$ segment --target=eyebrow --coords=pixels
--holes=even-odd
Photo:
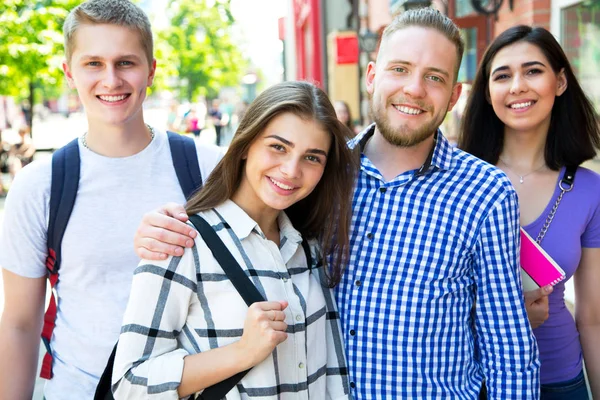
[[[87,60],[97,61],[99,60],[103,60],[106,58],[96,55],[84,55],[80,57],[82,58],[80,59]],[[141,60],[139,59],[141,58],[134,54],[124,54],[116,57],[116,59],[120,60],[125,59],[130,59]]]
[[[275,135],[270,135],[265,137],[265,139],[270,138],[276,139],[293,148],[295,147],[295,144],[286,139],[282,138],[281,136]],[[326,157],[327,157],[327,152],[323,150],[316,148],[312,148],[314,149],[309,149],[308,148],[307,153],[316,154],[320,154]]]
[[[445,77],[449,77],[451,75],[445,70],[440,68],[434,67],[426,67],[426,70],[439,73],[445,76]],[[388,65],[393,64],[401,64],[410,66],[414,66],[414,64],[408,61],[402,60],[392,60],[388,62]]]
[[[528,62],[521,64],[521,67],[524,68],[530,67],[535,65],[539,65],[545,67],[546,67],[546,65],[539,61],[532,61]],[[497,68],[492,71],[491,75],[495,75],[494,74],[499,71],[509,70],[509,66],[505,65]]]

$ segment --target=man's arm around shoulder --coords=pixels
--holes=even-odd
[[[2,273],[5,303],[0,322],[0,399],[31,399],[33,392],[36,373],[45,302],[46,278],[26,278],[4,269]]]

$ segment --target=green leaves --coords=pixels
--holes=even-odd
[[[160,84],[171,83],[165,86],[182,91],[181,96],[192,101],[198,96],[216,97],[221,87],[237,85],[245,69],[247,63],[238,49],[232,41],[229,32],[233,22],[228,0],[171,0],[166,11],[171,25],[159,32],[157,42],[157,59],[160,65],[171,64],[167,71],[170,78],[163,79]],[[156,74],[161,74],[160,68]]]
[[[4,0],[0,5],[0,94],[7,94],[23,98],[28,96],[31,82],[37,86],[56,85],[62,83],[62,73],[60,67],[63,56],[62,33],[62,24],[69,10],[80,2],[73,0]]]

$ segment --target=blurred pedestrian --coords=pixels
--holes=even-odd
[[[213,125],[215,130],[216,140],[215,142],[217,146],[221,146],[221,141],[223,122],[223,115],[219,108],[220,102],[216,99],[211,102],[211,105],[209,109],[208,114]]]
[[[132,239],[136,227],[144,213],[170,201],[184,202],[185,197],[177,180],[167,133],[144,124],[142,105],[155,74],[152,34],[149,19],[140,8],[127,0],[90,0],[75,7],[64,21],[66,59],[63,68],[69,86],[77,90],[86,113],[89,130],[57,154],[78,154],[80,165],[68,165],[70,171],[77,167],[80,172],[74,207],[70,210],[61,209],[54,222],[62,226],[68,222],[62,239],[49,249],[49,213],[53,173],[52,158],[35,161],[16,176],[6,200],[4,220],[0,237],[0,263],[3,275],[5,302],[0,324],[0,399],[30,399],[33,392],[43,320],[45,344],[49,350],[42,367],[43,377],[49,378],[44,389],[44,399],[93,399],[98,381],[119,334],[134,271],[139,260],[132,250]],[[60,262],[60,275],[51,274],[58,300],[55,320],[49,313],[44,319],[47,274]],[[216,148],[198,147],[200,170],[205,178],[221,155]],[[66,191],[74,182],[68,182],[61,191]],[[62,257],[57,259],[57,247],[62,250]],[[64,211],[72,211],[69,218]]]
[[[172,132],[179,132],[181,127],[180,117],[178,113],[179,106],[177,102],[173,102],[169,107],[169,111],[167,115],[167,129]]]
[[[513,27],[500,34],[490,45],[483,56],[464,115],[460,147],[503,170],[510,179],[518,194],[520,206],[520,222],[529,235],[537,241],[565,272],[568,279],[575,277],[575,321],[564,303],[565,280],[553,287],[544,287],[525,294],[527,310],[540,349],[541,367],[541,400],[582,400],[588,397],[583,371],[584,360],[593,397],[600,398],[600,257],[600,175],[578,165],[595,156],[600,147],[600,129],[593,105],[582,89],[563,50],[552,34],[544,28],[521,25]],[[574,167],[573,185],[563,182],[568,167]]]
[[[350,109],[347,103],[343,101],[339,100],[334,102],[335,112],[336,110],[336,115],[339,121],[343,123],[351,132],[350,137],[354,137],[356,133],[355,128]]]
[[[6,194],[6,190],[4,186],[3,179],[3,174],[9,172],[8,153],[9,155],[10,145],[3,140],[2,135],[2,130],[0,127],[0,197],[4,197]]]
[[[185,118],[186,132],[193,134],[195,138],[199,138],[201,132],[201,128],[199,125],[199,119],[196,110],[194,106],[192,106],[189,112]]]
[[[8,157],[9,173],[10,171],[11,181],[21,169],[31,163],[35,154],[36,149],[31,138],[29,126],[23,125],[18,129],[19,141],[11,146]]]

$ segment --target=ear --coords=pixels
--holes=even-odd
[[[367,92],[371,95],[373,94],[374,90],[374,82],[376,69],[376,65],[375,62],[369,62],[366,72],[366,86]]]
[[[76,89],[76,88],[71,71],[69,65],[65,59],[62,63],[62,68],[66,78],[68,85],[70,89]]]
[[[153,59],[151,64],[148,78],[147,85],[148,87],[152,86],[154,78],[155,78],[156,66],[156,59]]]
[[[558,73],[557,78],[557,85],[556,96],[560,96],[566,91],[568,83],[566,77],[565,73],[564,68]]]
[[[455,83],[453,88],[448,108],[448,112],[449,110],[450,112],[455,105],[460,97],[460,95],[462,91],[462,83],[456,82],[458,83]]]

